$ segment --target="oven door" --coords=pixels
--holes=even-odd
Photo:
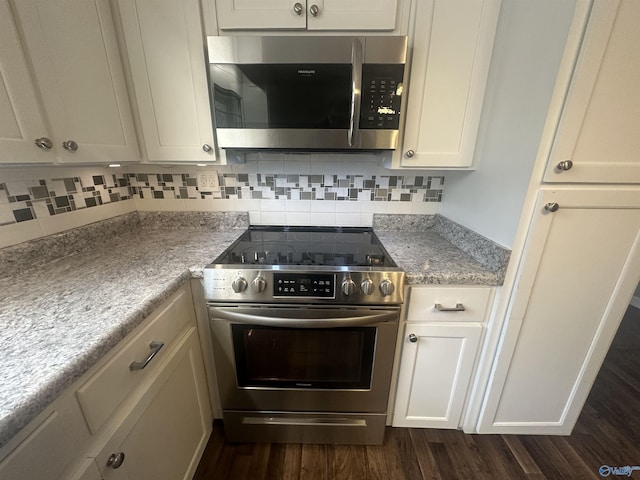
[[[237,307],[217,305],[209,307],[217,375],[222,406],[224,410],[253,410],[343,412],[386,412],[399,318],[399,307],[365,308],[290,305],[286,306],[244,305]]]

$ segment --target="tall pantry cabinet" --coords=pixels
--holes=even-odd
[[[537,170],[542,182],[532,182],[529,194],[532,215],[504,329],[482,408],[477,430],[481,433],[556,434],[571,433],[640,277],[640,173],[640,142],[629,131],[637,131],[640,117],[639,66],[640,35],[637,30],[640,13],[640,4],[634,0],[577,1],[573,33],[568,43],[554,97],[559,108],[549,115],[538,160],[547,163]],[[563,71],[571,73],[563,80]]]

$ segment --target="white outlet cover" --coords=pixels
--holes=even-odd
[[[197,172],[197,186],[200,191],[212,191],[216,190],[219,186],[218,177],[217,171],[213,170],[203,170]]]

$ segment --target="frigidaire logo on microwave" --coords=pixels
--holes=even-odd
[[[316,71],[315,69],[298,69],[297,72],[299,75],[306,76],[310,76],[315,75]]]

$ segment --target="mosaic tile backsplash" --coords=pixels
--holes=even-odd
[[[442,202],[444,176],[343,174],[331,175],[315,175],[255,173],[218,173],[218,187],[206,191],[198,188],[196,173],[138,173],[118,172],[113,173],[83,175],[75,177],[46,178],[23,181],[0,181],[0,226],[102,205],[107,203],[127,201],[137,198],[161,201],[165,199],[261,199],[355,201],[376,202]]]

